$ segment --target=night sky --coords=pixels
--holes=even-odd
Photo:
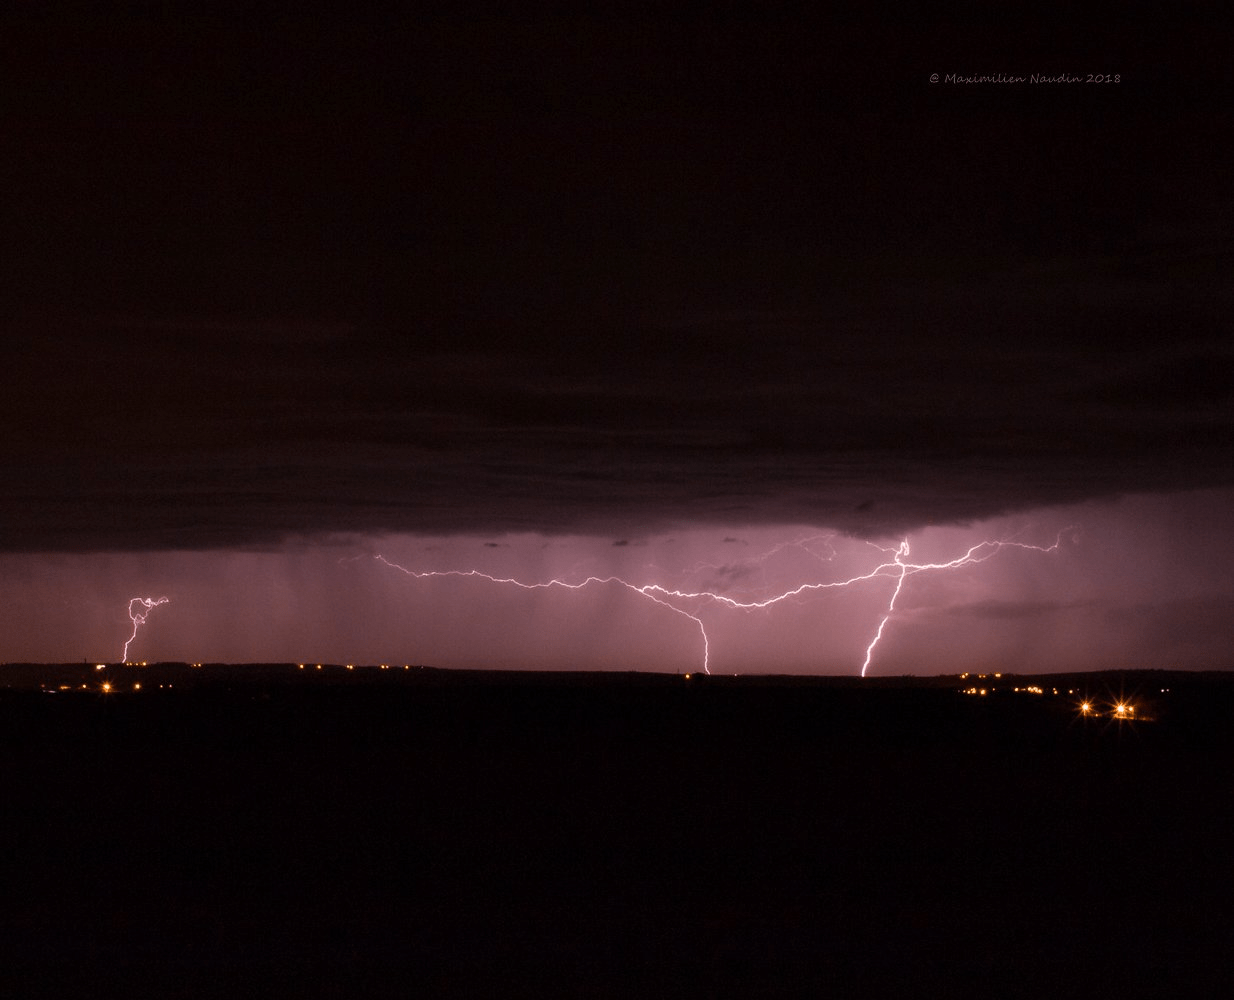
[[[726,606],[870,573],[907,537],[914,564],[952,561],[984,538],[1019,542],[979,564],[905,576],[871,670],[930,674],[955,669],[1229,668],[1234,615],[1234,343],[1230,336],[1234,202],[1228,190],[1227,33],[1199,20],[905,25],[841,17],[480,18],[173,15],[136,6],[123,15],[5,14],[0,22],[0,367],[0,605],[0,660],[119,659],[131,596],[163,597],[129,653],[138,659],[410,662],[449,666],[696,670],[708,637],[712,671],[856,673],[894,594],[898,570],[754,610]],[[400,574],[375,555],[420,574],[475,570],[525,583],[620,578],[574,590]],[[658,603],[633,589],[652,583],[711,596]]]

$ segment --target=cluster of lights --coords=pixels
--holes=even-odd
[[[984,687],[973,685],[968,687],[960,689],[960,693],[967,695],[974,695],[983,696],[998,690],[996,686]],[[1022,693],[1042,696],[1046,695],[1046,689],[1039,685],[1029,685],[1024,687],[1016,686],[1011,689],[1012,693]],[[1001,673],[991,675],[979,674],[977,679],[984,679],[988,676],[1001,679]],[[1061,693],[1057,687],[1049,688],[1051,695],[1057,696]],[[1075,689],[1067,689],[1066,694],[1071,695],[1075,694]],[[971,676],[967,673],[960,675],[962,679]]]
[[[1104,717],[1120,721],[1152,721],[1151,717],[1140,714],[1135,704],[1125,699],[1120,699],[1102,707],[1092,700],[1084,699],[1075,706],[1078,713],[1081,717],[1097,718]],[[997,688],[972,685],[959,690],[962,695],[983,697],[995,692]],[[1011,688],[1012,693],[1021,693],[1042,696],[1046,694],[1046,689],[1037,685]],[[1050,688],[1050,692],[1056,696],[1060,693],[1058,688]],[[1074,688],[1066,691],[1067,696],[1076,693]],[[1162,689],[1163,693],[1168,689]]]
[[[1135,719],[1135,706],[1129,701],[1118,701],[1111,705],[1106,713],[1114,719]],[[1011,688],[1012,694],[1026,694],[1043,696],[1047,694],[1054,695],[1060,694],[1059,688],[1044,689],[1040,684],[1029,684],[1019,688]],[[980,696],[990,694],[998,690],[994,685],[984,689],[975,684],[960,689],[960,694]],[[1103,715],[1092,701],[1081,701],[1079,707],[1080,715]],[[1068,688],[1060,693],[1073,696],[1076,692],[1076,688]],[[985,679],[988,674],[977,674],[977,678]],[[971,674],[960,674],[961,679],[968,678]],[[991,674],[987,677],[1002,677],[1002,674]]]
[[[298,670],[304,670],[309,667],[320,671],[327,665],[320,663],[314,664],[298,663],[296,665]],[[377,669],[383,670],[398,669],[400,667],[386,663],[377,665]],[[350,671],[356,669],[356,665],[352,663],[342,664],[342,668]],[[410,664],[403,664],[400,668],[408,672],[411,668]]]
[[[1081,716],[1088,717],[1105,717],[1120,721],[1149,721],[1144,716],[1138,715],[1136,706],[1128,700],[1120,700],[1105,706],[1099,706],[1091,700],[1083,700],[1078,707],[1078,711]]]
[[[117,687],[110,682],[104,682],[99,686],[99,691],[104,694],[110,694],[119,690]],[[131,691],[136,692],[141,691],[142,687],[141,682],[135,682],[132,686]],[[164,685],[159,685],[160,689]],[[166,685],[169,687],[172,685]]]
[[[44,693],[53,694],[60,692],[97,690],[100,694],[108,694],[117,693],[122,689],[109,682],[104,682],[94,689],[89,685],[84,683],[79,685],[60,684],[53,688],[43,685],[39,686]],[[131,691],[138,692],[142,690],[142,685],[139,681],[132,685]],[[158,684],[160,690],[165,688],[169,689],[174,688],[173,684]]]

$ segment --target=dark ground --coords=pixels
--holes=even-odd
[[[1070,697],[956,694],[957,683],[789,684],[650,678],[435,679],[430,683],[379,683],[333,674],[351,683],[223,682],[159,691],[153,667],[139,696],[0,691],[0,800],[3,804],[0,944],[5,996],[315,997],[797,995],[1031,996],[1216,995],[1224,990],[1233,947],[1234,807],[1229,675],[1088,675],[1093,693],[1153,693],[1152,723],[1077,718]]]

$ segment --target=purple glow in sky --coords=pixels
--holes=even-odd
[[[641,537],[519,535],[426,537],[398,535],[307,541],[268,550],[74,555],[11,554],[0,557],[0,597],[12,615],[0,660],[110,660],[131,628],[123,612],[133,588],[167,594],[170,604],[145,622],[128,655],[144,660],[221,661],[408,662],[442,667],[694,671],[702,669],[704,628],[712,672],[858,674],[900,579],[891,555],[900,539],[871,542],[802,526],[694,529]],[[870,662],[870,675],[986,670],[1041,672],[1121,667],[1220,668],[1229,666],[1229,621],[1234,620],[1234,577],[1227,559],[1234,533],[1224,514],[1230,493],[1205,491],[1053,508],[962,527],[929,527],[910,534],[911,565],[948,562],[986,539],[1009,540],[1029,547],[1005,547],[980,563],[908,574]],[[615,578],[626,581],[531,589],[453,573],[469,571],[529,583]],[[689,600],[655,591],[662,603],[632,588],[649,585],[719,597]],[[881,564],[890,570],[831,590],[829,584],[868,574]],[[807,589],[762,608],[748,606],[802,587]],[[375,558],[379,556],[424,576],[410,576]]]

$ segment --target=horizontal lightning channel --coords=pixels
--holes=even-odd
[[[907,537],[894,548],[870,545],[889,557],[868,571],[842,580],[810,581],[761,600],[741,600],[714,591],[673,589],[657,583],[634,583],[617,576],[590,576],[574,582],[558,578],[536,582],[496,576],[477,569],[417,571],[398,564],[377,553],[373,558],[391,568],[417,579],[444,577],[477,578],[526,590],[551,589],[578,590],[591,586],[613,585],[622,587],[694,622],[698,628],[703,642],[703,671],[709,674],[710,643],[704,622],[698,615],[680,606],[678,602],[709,602],[736,610],[761,610],[811,592],[842,588],[881,578],[895,579],[895,585],[869,645],[861,669],[861,676],[865,676],[908,577],[923,572],[954,570],[964,566],[983,563],[1007,547],[1050,554],[1059,549],[1064,536],[1075,531],[1073,526],[1060,531],[1052,545],[1040,546],[1008,539],[983,540],[949,561],[919,563],[908,561],[910,546]]]

